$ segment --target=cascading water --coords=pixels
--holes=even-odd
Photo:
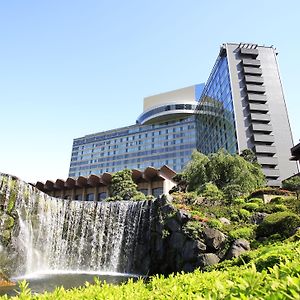
[[[11,245],[22,259],[24,265],[18,272],[22,275],[37,272],[47,273],[56,271],[103,272],[135,273],[146,272],[139,269],[145,253],[149,248],[151,213],[151,201],[143,201],[137,202],[129,201],[107,202],[91,202],[63,200],[51,197],[37,190],[31,186],[21,181],[17,181],[18,186],[14,191],[15,202],[14,209],[16,224],[11,237]],[[10,205],[9,200],[13,191],[11,185],[12,177],[0,174],[0,193],[2,200],[2,211],[7,212]],[[0,230],[4,225],[0,222]]]

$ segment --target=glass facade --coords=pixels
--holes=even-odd
[[[143,170],[150,166],[157,168],[167,165],[174,170],[178,172],[183,168],[190,159],[191,153],[196,147],[195,115],[193,115],[187,118],[171,121],[159,124],[145,125],[138,124],[109,131],[91,135],[76,139],[73,142],[72,154],[69,172],[69,177],[87,176],[93,174],[99,175],[105,172],[115,172],[126,168]]]
[[[233,103],[227,57],[222,55],[218,59],[204,88],[201,98],[197,107],[196,127],[197,137],[197,149],[204,154],[214,153],[223,148],[232,154],[237,152],[237,141],[235,123],[233,107]]]

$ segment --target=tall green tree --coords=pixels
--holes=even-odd
[[[191,160],[187,165],[184,170],[182,174],[182,179],[184,179],[187,183],[187,190],[189,191],[193,191],[199,188],[199,187],[207,182],[206,166],[209,161],[209,158],[205,155],[195,150],[194,150],[191,157]]]
[[[206,156],[196,151],[193,152],[191,160],[182,173],[182,177],[186,179],[187,183],[188,191],[197,191],[201,193],[202,186],[209,182],[215,185],[224,192],[229,192],[232,186],[236,192],[238,188],[242,194],[247,193],[265,185],[265,177],[259,164],[255,162],[255,160],[251,158],[251,162],[238,155],[232,155],[223,149],[215,153]]]
[[[110,188],[110,196],[109,200],[145,200],[146,196],[142,193],[137,190],[137,184],[133,181],[132,176],[132,171],[128,169],[124,169],[124,170],[113,173]]]
[[[300,176],[295,176],[291,178],[284,181],[283,182],[283,188],[284,188],[291,191],[295,191],[297,196],[297,199],[299,199],[300,189]]]

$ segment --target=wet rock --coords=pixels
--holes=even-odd
[[[222,224],[226,225],[230,225],[231,224],[230,220],[224,217],[220,217],[222,218],[219,218],[219,220]]]
[[[209,266],[216,264],[220,261],[219,257],[216,254],[212,253],[203,253],[205,254],[200,254],[197,259],[196,266],[202,268],[202,269]]]
[[[189,261],[193,260],[197,258],[198,254],[206,251],[206,245],[200,241],[194,240],[187,240],[182,250],[182,259],[185,261]]]
[[[257,212],[253,213],[251,217],[251,221],[253,224],[257,224],[258,225],[262,223],[264,219],[264,218],[269,214],[260,212]]]
[[[166,228],[170,230],[171,232],[175,232],[180,230],[181,229],[181,225],[174,219],[176,218],[170,218],[166,220],[165,224]]]
[[[218,230],[210,228],[205,228],[202,234],[208,249],[209,250],[214,252],[222,248],[224,244],[225,240],[225,235],[221,232]]]
[[[184,264],[184,265],[182,269],[184,272],[188,273],[194,271],[194,268],[192,264],[188,263]]]
[[[164,205],[164,206],[160,208],[160,210],[164,216],[165,215],[175,214],[176,210],[171,204],[168,204]]]
[[[243,253],[244,252],[250,250],[250,244],[247,240],[243,239],[239,239],[235,240],[228,251],[227,256],[226,254],[226,259],[231,259],[237,257]]]
[[[191,215],[187,212],[183,210],[178,210],[176,214],[176,218],[179,223],[183,225],[188,222],[191,218]]]
[[[183,234],[178,232],[173,232],[175,233],[172,233],[170,238],[169,245],[172,248],[177,250],[181,250],[185,242],[186,238],[187,237]]]

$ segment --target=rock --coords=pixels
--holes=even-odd
[[[202,268],[202,269],[208,266],[216,264],[221,260],[219,258],[216,254],[212,253],[203,253],[205,254],[200,254],[197,259],[196,266]]]
[[[180,230],[181,228],[180,224],[174,219],[176,218],[170,218],[166,220],[165,224],[166,228],[170,230],[171,232],[175,232]]]
[[[260,212],[257,212],[253,213],[251,217],[251,221],[253,224],[257,224],[258,225],[262,223],[264,219],[264,218],[269,214]]]
[[[214,252],[220,249],[221,249],[224,244],[225,240],[225,235],[221,232],[218,230],[210,228],[205,228],[203,231],[203,237],[207,246],[208,250],[210,250]]]
[[[192,272],[194,271],[194,267],[191,265],[193,264],[188,263],[184,264],[184,265],[182,269],[183,271],[187,273]]]
[[[176,214],[176,218],[179,223],[183,225],[188,222],[191,218],[191,215],[187,212],[183,210],[179,210]]]
[[[162,214],[166,215],[175,214],[176,210],[171,204],[167,204],[163,206],[160,209],[160,210],[162,213]]]
[[[231,259],[239,256],[244,252],[250,250],[250,244],[247,240],[243,239],[238,239],[234,241],[227,253],[225,259]]]
[[[231,224],[230,220],[224,217],[220,217],[222,218],[219,218],[219,220],[222,224],[226,225],[230,225]]]
[[[0,270],[0,287],[16,286],[14,285],[16,285],[13,281],[12,283]]]
[[[177,250],[181,250],[183,246],[186,239],[186,236],[183,234],[178,232],[174,232],[173,234],[172,232],[169,243],[170,248],[176,249]]]
[[[198,254],[206,251],[206,245],[200,241],[192,240],[187,240],[182,250],[182,258],[186,263],[186,261],[190,261],[197,258]]]

